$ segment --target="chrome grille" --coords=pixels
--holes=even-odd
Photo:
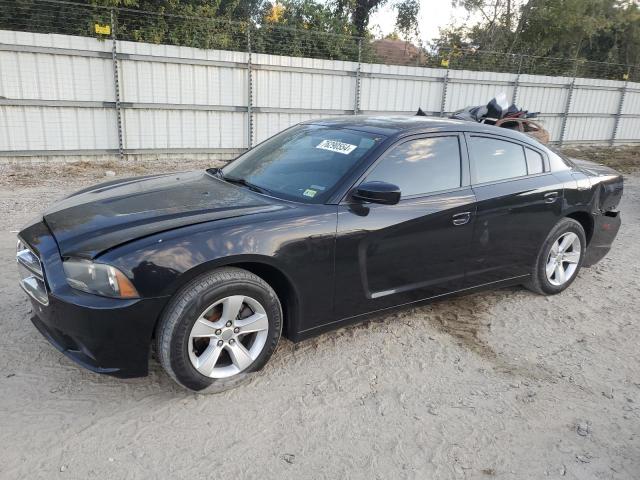
[[[18,239],[16,257],[18,265],[18,269],[20,276],[20,285],[30,296],[43,305],[48,305],[48,298],[42,265],[38,257],[23,240]]]

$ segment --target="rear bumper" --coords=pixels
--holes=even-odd
[[[611,248],[612,244],[616,237],[621,225],[620,212],[608,212],[594,216],[594,231],[583,261],[583,266],[589,267],[597,263],[608,254]]]

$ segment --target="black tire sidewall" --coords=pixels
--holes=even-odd
[[[562,292],[574,282],[578,275],[582,266],[587,246],[586,236],[583,228],[579,222],[569,218],[565,218],[556,225],[549,234],[544,242],[539,255],[536,267],[536,280],[541,290],[547,294],[556,294]],[[550,250],[557,239],[562,235],[569,232],[575,233],[578,237],[581,245],[581,253],[578,265],[572,277],[565,283],[559,286],[551,284],[546,275],[546,264]]]
[[[179,317],[171,334],[168,354],[171,369],[177,381],[184,386],[192,390],[199,391],[210,389],[214,391],[221,391],[239,384],[246,380],[252,373],[262,368],[267,362],[277,346],[282,330],[282,313],[280,304],[273,290],[248,279],[236,279],[207,287],[189,300],[179,313]],[[232,295],[244,295],[254,298],[265,308],[269,321],[269,327],[267,339],[262,351],[255,361],[245,371],[226,379],[215,379],[202,375],[192,364],[188,353],[190,332],[197,319],[208,307],[219,300]]]

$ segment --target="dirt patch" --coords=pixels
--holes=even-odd
[[[116,177],[137,176],[216,167],[220,167],[226,164],[226,160],[194,159],[185,159],[173,160],[169,158],[149,159],[139,159],[135,156],[130,156],[124,161],[98,161],[80,157],[70,157],[69,161],[50,163],[22,163],[0,164],[0,187],[14,188],[19,187],[32,187],[56,185],[62,182],[68,186],[106,181]],[[640,146],[631,147],[569,147],[561,150],[569,156],[606,164],[624,173],[640,172]]]
[[[63,162],[30,164],[22,163],[0,164],[0,187],[27,187],[46,186],[63,182],[64,185],[108,181],[115,177],[127,177],[201,169],[224,166],[225,161],[200,159],[196,160],[170,160],[166,159],[152,160],[136,160],[133,156],[126,160],[118,161],[111,160],[105,161],[97,161],[89,159],[73,159]]]
[[[607,165],[623,173],[636,173],[640,172],[640,146],[616,147],[586,147],[568,147],[561,150],[568,156],[584,160],[588,160]]]

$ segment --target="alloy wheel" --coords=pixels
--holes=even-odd
[[[189,337],[188,352],[192,364],[202,375],[212,378],[228,378],[244,371],[257,359],[264,347],[268,337],[269,321],[265,309],[260,302],[248,296],[240,295],[234,295],[219,300],[212,304],[201,314],[192,327]]]
[[[547,278],[550,283],[555,286],[559,286],[563,285],[573,278],[576,272],[580,261],[582,252],[580,239],[574,232],[567,232],[562,235],[553,243],[548,256],[545,269]]]

